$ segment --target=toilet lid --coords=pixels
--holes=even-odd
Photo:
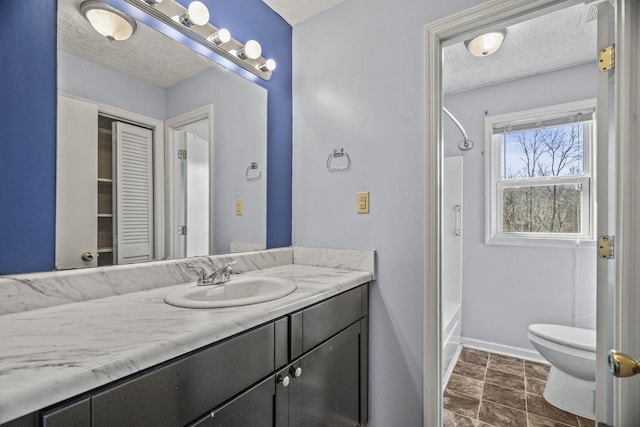
[[[594,330],[580,328],[561,325],[547,324],[534,324],[529,326],[529,331],[533,334],[547,340],[578,349],[595,352],[596,350],[596,331]]]

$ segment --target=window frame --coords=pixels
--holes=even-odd
[[[485,243],[493,245],[552,246],[566,247],[587,244],[592,245],[595,241],[595,142],[595,116],[596,98],[579,101],[485,117]],[[494,127],[527,123],[570,115],[587,110],[594,110],[593,120],[584,123],[583,146],[584,167],[582,175],[512,179],[501,179],[501,134],[494,134]],[[498,197],[504,188],[539,186],[558,184],[575,184],[582,184],[581,209],[581,234],[576,233],[502,232],[502,197]]]

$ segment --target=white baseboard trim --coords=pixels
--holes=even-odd
[[[535,350],[534,350],[510,346],[479,340],[463,337],[462,340],[462,346],[472,348],[489,352],[522,359],[545,364],[550,364]]]

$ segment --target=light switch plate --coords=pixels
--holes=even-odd
[[[358,192],[357,195],[357,213],[360,214],[369,214],[370,210],[369,196],[369,192]]]
[[[235,203],[235,215],[238,216],[242,216],[244,212],[244,204],[242,199],[237,199]]]

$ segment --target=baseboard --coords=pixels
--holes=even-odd
[[[462,346],[472,348],[489,352],[503,355],[541,363],[545,364],[549,364],[538,352],[534,350],[510,346],[490,342],[468,338],[462,337]]]

